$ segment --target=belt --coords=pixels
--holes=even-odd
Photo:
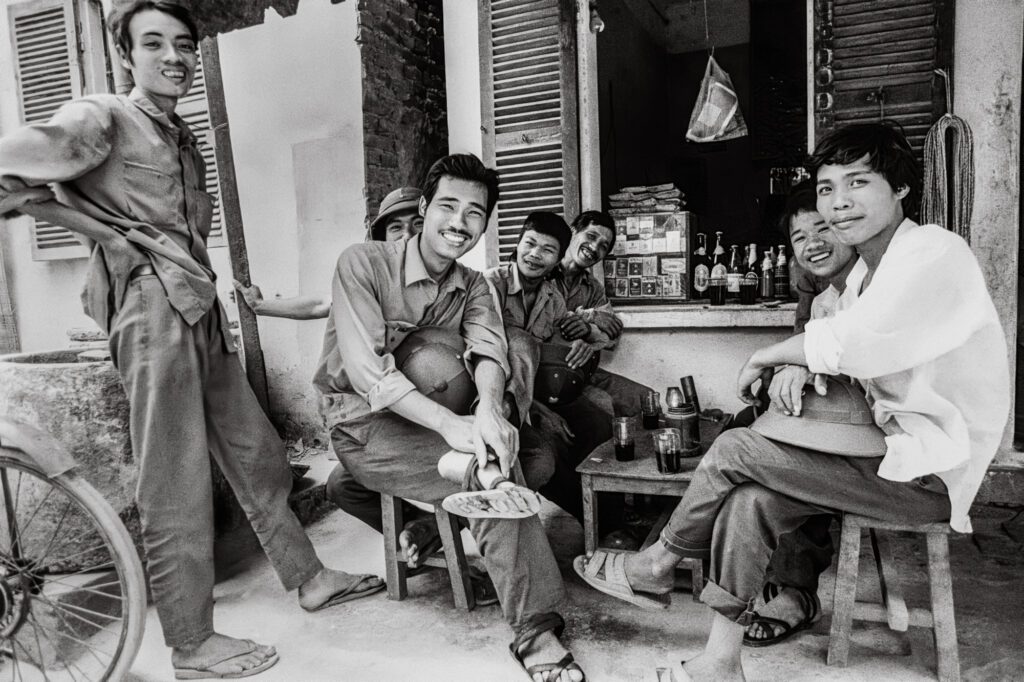
[[[146,263],[134,267],[129,274],[128,280],[130,281],[142,276],[151,275],[155,275],[156,273],[155,269],[152,264]]]

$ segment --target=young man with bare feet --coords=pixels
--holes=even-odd
[[[333,447],[346,470],[365,488],[435,505],[460,488],[438,475],[438,460],[450,449],[474,453],[481,467],[487,464],[490,450],[506,477],[519,451],[518,433],[503,415],[503,394],[508,373],[507,346],[492,294],[483,275],[455,262],[481,238],[498,197],[498,176],[472,155],[451,155],[438,160],[428,172],[420,205],[425,224],[421,234],[402,242],[358,244],[347,249],[339,258],[332,286],[332,305],[321,360],[314,382],[328,402]],[[562,580],[538,517],[519,519],[469,519],[469,525],[497,591],[504,615],[515,633],[512,654],[537,682],[580,682],[584,673],[557,639],[565,623],[554,610],[565,595]],[[460,416],[421,393],[397,367],[392,352],[406,336],[422,326],[458,330],[465,342],[464,360],[476,383],[479,400],[473,415]]]
[[[239,363],[216,291],[205,240],[210,230],[212,200],[204,190],[203,161],[188,125],[173,112],[179,98],[190,90],[197,63],[197,31],[186,4],[180,0],[115,2],[109,23],[122,65],[130,72],[135,87],[129,96],[95,95],[66,104],[48,123],[27,126],[0,139],[0,213],[28,198],[38,202],[50,198],[45,184],[53,182],[57,198],[73,210],[62,209],[89,239],[93,253],[83,300],[87,313],[109,334],[111,355],[128,395],[132,449],[139,466],[137,497],[152,594],[177,677],[184,679],[242,677],[264,671],[279,660],[274,648],[220,634],[213,629],[214,537],[210,454],[214,457],[237,496],[285,588],[298,590],[299,605],[310,611],[380,591],[384,582],[373,576],[352,575],[324,568],[288,503],[292,480],[282,444],[252,393]]]
[[[366,237],[367,241],[396,241],[409,238],[421,232],[423,221],[417,209],[422,192],[415,187],[401,187],[390,192],[380,203],[378,214],[370,224]],[[265,299],[258,285],[245,286],[236,280],[233,287],[243,296],[246,303],[257,315],[301,320],[322,319],[328,317],[330,310],[330,298],[321,296],[301,296]]]
[[[656,544],[643,552],[625,556],[621,582],[580,556],[576,568],[596,588],[650,604],[667,601],[674,567],[681,556],[711,557],[711,575],[700,598],[716,612],[705,650],[683,667],[693,680],[742,680],[741,641],[752,614],[752,606],[779,537],[794,530],[816,513],[852,512],[883,520],[914,523],[947,521],[954,530],[970,532],[969,508],[1001,439],[1009,409],[1009,379],[1005,338],[977,261],[964,239],[935,225],[920,226],[905,216],[920,188],[920,174],[912,150],[902,134],[882,123],[842,127],[822,140],[811,161],[820,211],[839,242],[855,247],[859,256],[833,316],[808,322],[805,333],[755,352],[740,371],[737,390],[744,401],[754,402],[751,388],[768,368],[799,364],[814,373],[851,376],[865,389],[876,425],[884,432],[883,457],[845,457],[770,440],[747,428],[723,433],[696,469],[693,481]]]

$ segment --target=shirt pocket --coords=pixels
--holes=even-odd
[[[129,215],[140,222],[154,226],[166,226],[176,224],[182,193],[181,183],[174,177],[157,168],[128,161],[124,161],[124,174],[125,198]]]

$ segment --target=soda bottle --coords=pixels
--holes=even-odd
[[[731,247],[731,251],[729,267],[727,273],[727,296],[734,298],[738,298],[740,293],[740,283],[743,277],[740,260],[738,253],[738,245],[733,244]]]
[[[773,264],[771,256],[771,249],[764,251],[764,258],[761,265],[762,274],[761,278],[760,295],[763,300],[770,300],[774,298],[774,283]]]
[[[740,284],[740,304],[751,305],[756,302],[760,280],[758,275],[757,250],[757,245],[752,243],[747,250],[747,260],[745,265],[743,278]]]
[[[705,233],[697,233],[698,246],[694,253],[693,263],[694,263],[691,280],[692,284],[692,297],[694,300],[707,299],[708,293],[711,266],[706,247],[706,237]]]
[[[779,245],[779,254],[776,260],[774,271],[774,294],[777,299],[783,301],[788,300],[789,296],[789,271],[785,253],[785,245]]]

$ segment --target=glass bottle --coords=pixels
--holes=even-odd
[[[741,270],[741,263],[738,251],[739,246],[734,244],[730,246],[731,251],[729,265],[727,275],[727,296],[734,298],[738,298],[740,293],[740,283],[743,277]]]
[[[774,295],[776,299],[784,301],[789,299],[789,270],[785,252],[785,245],[779,245],[779,252],[774,269]]]
[[[693,255],[693,264],[691,280],[692,284],[691,289],[692,297],[695,301],[708,298],[708,291],[710,280],[710,259],[707,254],[705,233],[697,233],[698,246]]]

